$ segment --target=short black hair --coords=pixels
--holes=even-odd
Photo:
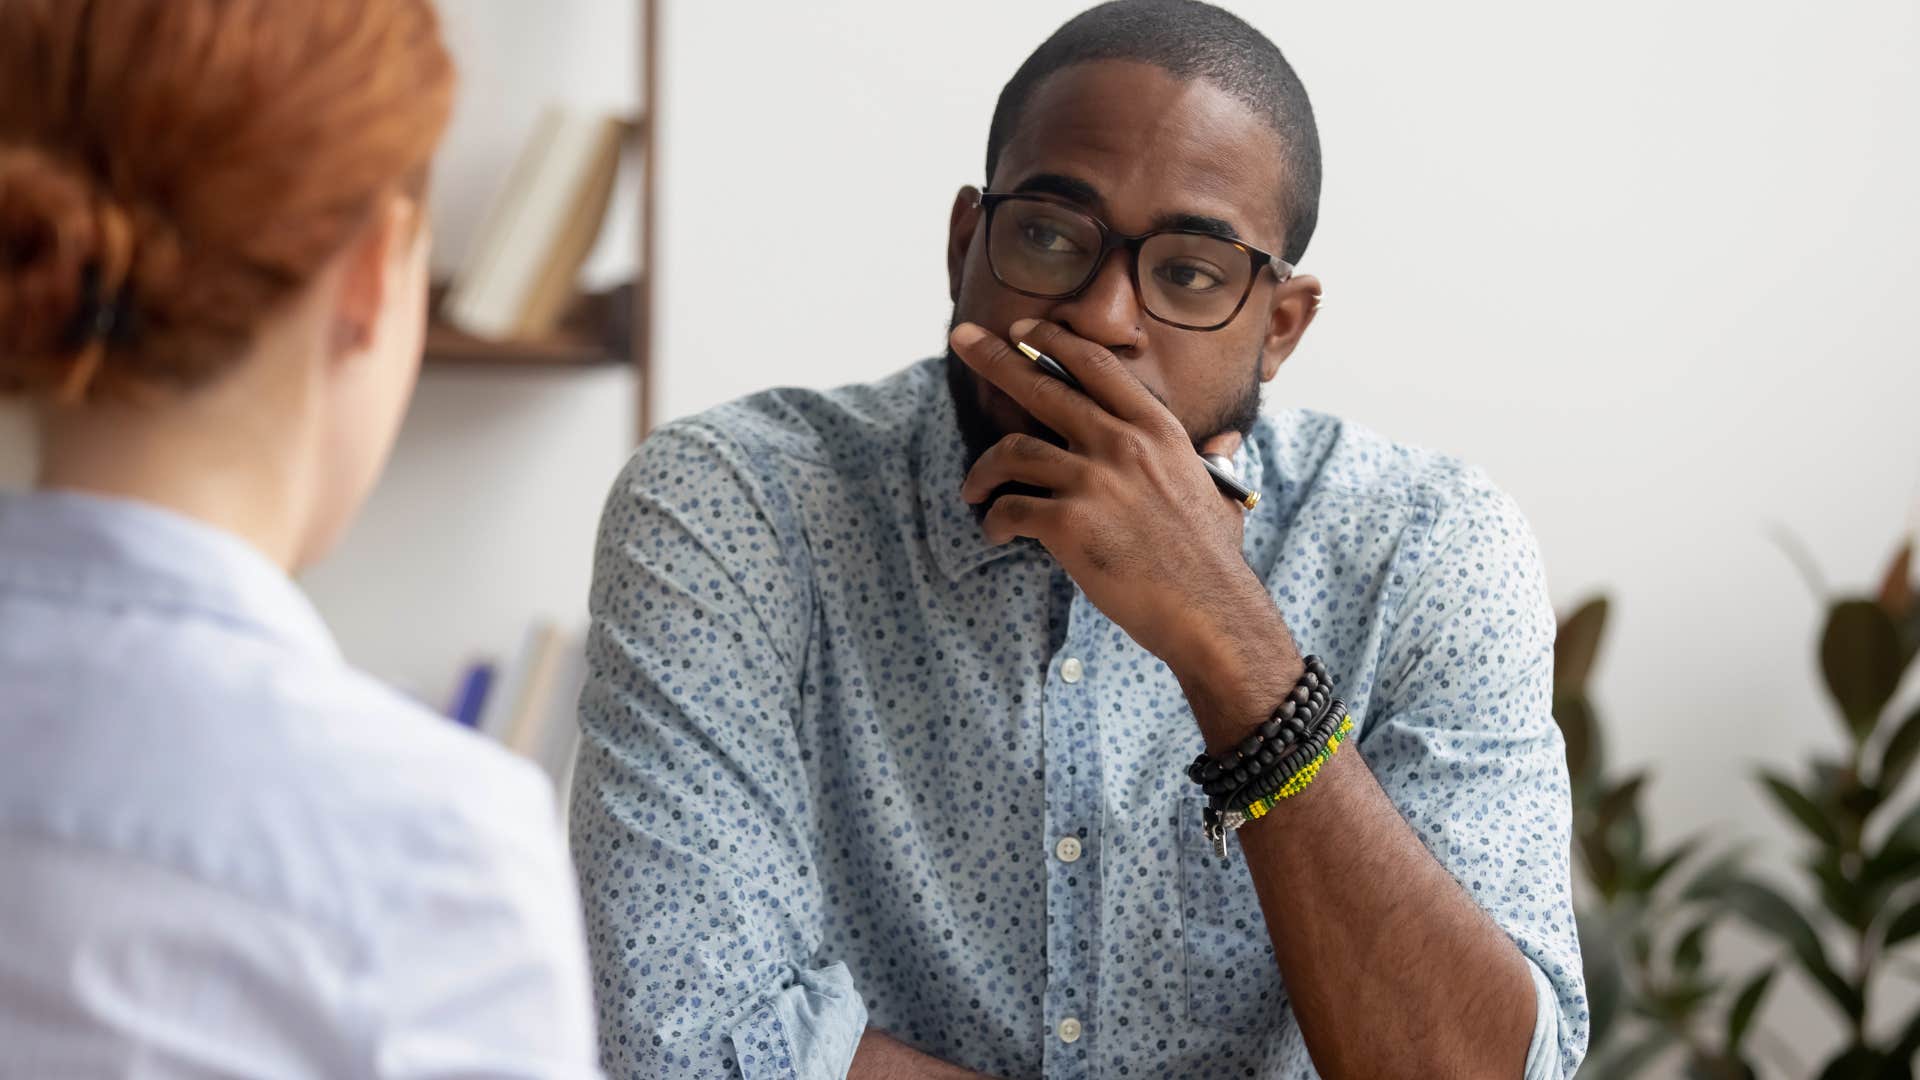
[[[1321,157],[1316,123],[1305,88],[1276,45],[1239,17],[1201,0],[1113,0],[1083,12],[1059,28],[1029,56],[1001,91],[991,122],[986,153],[986,175],[990,183],[1001,152],[1017,128],[1028,100],[1047,78],[1066,67],[1097,60],[1126,60],[1152,64],[1183,80],[1205,79],[1251,107],[1279,135],[1288,175],[1281,178],[1285,231],[1283,259],[1298,263],[1316,226],[1321,177]]]

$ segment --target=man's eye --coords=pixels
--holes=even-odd
[[[1217,270],[1204,264],[1184,263],[1164,264],[1155,272],[1171,286],[1187,291],[1202,292],[1216,288],[1223,284],[1225,279]]]
[[[1067,253],[1077,250],[1077,246],[1064,234],[1043,222],[1027,222],[1022,227],[1023,235],[1030,246],[1038,250],[1053,253]]]

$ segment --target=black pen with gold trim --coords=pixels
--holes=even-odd
[[[1203,455],[1199,455],[1202,463],[1222,491],[1248,511],[1253,509],[1260,501],[1260,493],[1245,486],[1230,472]],[[1047,374],[1084,393],[1084,387],[1057,361],[1023,341],[1015,342],[1016,348]]]

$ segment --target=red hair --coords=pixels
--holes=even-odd
[[[417,195],[452,107],[454,72],[428,0],[0,0],[0,391],[74,401],[203,384],[237,361],[263,317],[297,295],[397,191]]]

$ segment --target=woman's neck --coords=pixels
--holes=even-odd
[[[250,411],[237,408],[246,400],[230,401],[235,395],[219,391],[152,407],[119,404],[43,409],[40,415],[39,489],[73,491],[137,500],[179,513],[238,536],[289,571],[298,566],[308,530],[307,509],[312,503],[311,471],[298,410],[262,408],[257,396]]]

